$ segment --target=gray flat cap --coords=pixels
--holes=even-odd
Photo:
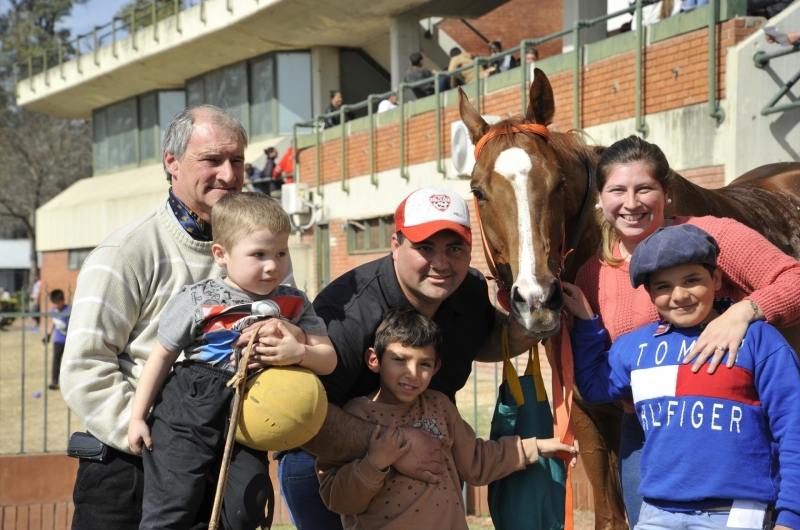
[[[675,226],[660,228],[637,246],[630,261],[629,273],[633,287],[637,288],[646,282],[650,273],[675,266],[694,263],[705,264],[716,267],[719,247],[714,238],[706,232],[689,223]]]

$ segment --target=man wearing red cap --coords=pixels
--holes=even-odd
[[[480,272],[470,267],[472,238],[467,203],[451,190],[430,187],[415,191],[400,204],[395,213],[396,232],[392,238],[392,254],[351,270],[327,286],[314,301],[315,312],[327,323],[329,335],[337,351],[338,363],[334,373],[322,378],[330,404],[326,421],[318,435],[304,447],[311,453],[298,449],[283,455],[279,468],[282,492],[297,528],[342,528],[339,515],[327,510],[322,502],[314,469],[315,455],[334,461],[347,462],[364,456],[374,425],[343,412],[340,407],[352,398],[366,395],[379,387],[378,375],[368,370],[365,359],[366,350],[374,345],[375,333],[385,310],[409,304],[438,324],[442,333],[442,344],[438,352],[443,363],[428,387],[442,392],[455,402],[455,394],[467,382],[473,361],[500,361],[500,333],[507,319],[490,304],[486,280]],[[439,441],[422,429],[407,429],[403,432],[413,448],[393,465],[403,474],[429,482],[439,482],[444,466]],[[510,325],[511,348],[515,354],[526,350],[536,342],[525,338],[511,318]]]

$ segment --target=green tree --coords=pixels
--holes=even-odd
[[[28,111],[16,106],[13,65],[45,53],[57,53],[58,45],[68,41],[70,32],[66,29],[55,29],[59,22],[70,13],[73,6],[88,0],[9,0],[10,7],[0,13],[0,161],[0,222],[13,224],[22,229],[36,247],[36,209],[79,179],[91,175],[92,148],[89,124],[82,120],[63,120]],[[30,277],[32,282],[39,270],[34,249]]]
[[[127,23],[131,18],[131,12],[135,10],[134,21],[135,19],[135,28],[138,29],[152,25],[152,13],[153,5],[155,2],[157,20],[161,20],[175,14],[175,0],[132,0],[121,7],[117,12],[115,16],[122,19]],[[185,8],[186,0],[179,0],[178,5],[179,11]]]

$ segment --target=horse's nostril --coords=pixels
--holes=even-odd
[[[554,311],[560,311],[562,308],[564,303],[562,290],[557,280],[554,280],[551,286],[550,293],[545,304],[548,309]]]
[[[522,295],[520,294],[519,290],[516,286],[512,286],[511,293],[511,301],[514,303],[526,303],[526,301]]]

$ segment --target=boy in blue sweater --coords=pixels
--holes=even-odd
[[[721,272],[716,266],[719,247],[710,234],[690,224],[661,228],[637,246],[629,265],[633,287],[644,285],[663,320],[620,336],[607,352],[608,337],[579,288],[564,283],[566,304],[576,317],[571,336],[574,354],[576,384],[586,402],[601,403],[632,397],[647,438],[640,463],[642,479],[639,492],[645,497],[636,530],[750,528],[800,529],[800,362],[788,343],[771,325],[758,320],[749,327],[733,368],[693,373],[691,365],[682,362],[707,323],[718,316],[713,293],[721,286]]]

